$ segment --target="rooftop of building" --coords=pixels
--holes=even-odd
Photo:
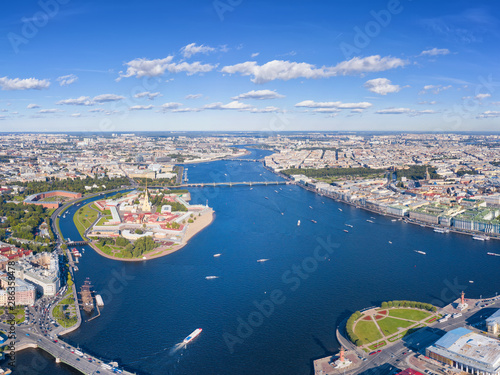
[[[490,371],[500,369],[500,341],[476,333],[465,328],[457,328],[447,333],[428,349],[438,354],[470,366],[483,371]]]
[[[494,313],[490,316],[490,317],[486,319],[486,323],[489,324],[500,324],[500,309],[499,309]]]

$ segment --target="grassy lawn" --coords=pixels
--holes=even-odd
[[[60,301],[58,305],[53,309],[53,316],[56,320],[58,324],[65,328],[71,327],[77,323],[77,319],[76,312],[74,296],[73,295],[71,287],[66,294],[64,299]]]
[[[98,243],[94,243],[94,245],[106,254],[112,256],[119,258],[133,258],[129,256],[126,256],[121,252],[126,248],[113,245],[108,245],[102,246]]]
[[[425,327],[426,326],[422,324],[418,324],[416,327],[412,328],[401,333],[397,335],[393,336],[388,339],[389,342],[394,342],[410,334],[415,332],[419,329],[423,327]]]
[[[99,213],[95,210],[90,208],[93,203],[90,203],[78,209],[73,218],[73,220],[82,238],[84,234],[86,229],[91,226],[93,222],[97,219]]]
[[[393,334],[397,332],[399,328],[405,328],[414,324],[414,322],[399,320],[401,319],[396,319],[388,317],[381,320],[377,321],[377,323],[384,334],[386,336],[392,335]]]
[[[355,333],[363,344],[370,343],[382,339],[382,337],[376,326],[374,322],[361,320],[356,323],[355,329]]]
[[[431,313],[425,311],[413,309],[390,309],[389,311],[389,315],[395,317],[417,321],[423,320],[431,315]]]
[[[111,218],[112,220],[112,216],[105,216],[101,218],[96,225],[104,225],[104,223],[110,220]]]
[[[99,243],[95,242],[94,245],[95,246],[99,249],[106,254],[111,255],[113,255],[113,253],[112,249],[108,246],[101,246]]]
[[[17,325],[18,324],[24,322],[25,318],[25,313],[24,306],[17,306],[12,310],[7,307],[1,308],[0,313],[4,315],[2,315],[2,321],[6,322],[8,320],[12,318],[14,318]],[[7,312],[7,315],[4,314],[4,312]]]

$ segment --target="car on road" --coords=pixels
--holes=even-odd
[[[369,353],[370,356],[375,354],[378,352],[374,351]]]

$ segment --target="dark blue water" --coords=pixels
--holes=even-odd
[[[81,328],[64,339],[107,360],[116,360],[130,370],[143,374],[310,374],[311,360],[336,350],[335,328],[340,321],[354,311],[387,300],[398,299],[419,300],[442,306],[457,298],[463,288],[469,297],[490,296],[500,289],[497,275],[500,259],[485,255],[489,251],[499,252],[499,243],[474,241],[468,236],[435,233],[428,229],[399,222],[339,203],[293,186],[270,186],[201,188],[190,189],[193,203],[208,203],[217,212],[214,222],[190,241],[183,249],[169,256],[145,262],[127,263],[103,258],[88,248],[80,262],[76,280],[78,286],[89,276],[97,292],[103,295],[105,305],[99,318],[82,324]],[[257,163],[232,161],[221,161],[207,164],[187,165],[189,182],[280,180]],[[171,349],[196,328],[203,328],[202,334],[185,349],[172,354]],[[60,224],[64,234],[74,239],[79,238],[72,221]],[[264,156],[268,151],[254,151],[251,158]],[[220,276],[214,280],[205,280],[208,275]],[[416,254],[414,250],[426,251],[427,255]],[[265,317],[257,306],[265,306]],[[373,225],[365,220],[375,217]],[[215,259],[213,253],[222,253]],[[257,259],[270,259],[259,263]]]

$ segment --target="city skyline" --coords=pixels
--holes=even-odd
[[[0,127],[1,131],[164,131],[295,131],[300,130],[337,131],[362,130],[385,131],[493,131],[500,113],[497,51],[490,47],[498,38],[498,6],[487,2],[455,2],[369,1],[307,4],[303,3],[220,1],[166,4],[154,1],[149,8],[138,8],[134,2],[120,3],[120,7],[94,2],[48,0],[23,4],[11,3],[3,16],[1,44],[4,52],[0,77]]]

